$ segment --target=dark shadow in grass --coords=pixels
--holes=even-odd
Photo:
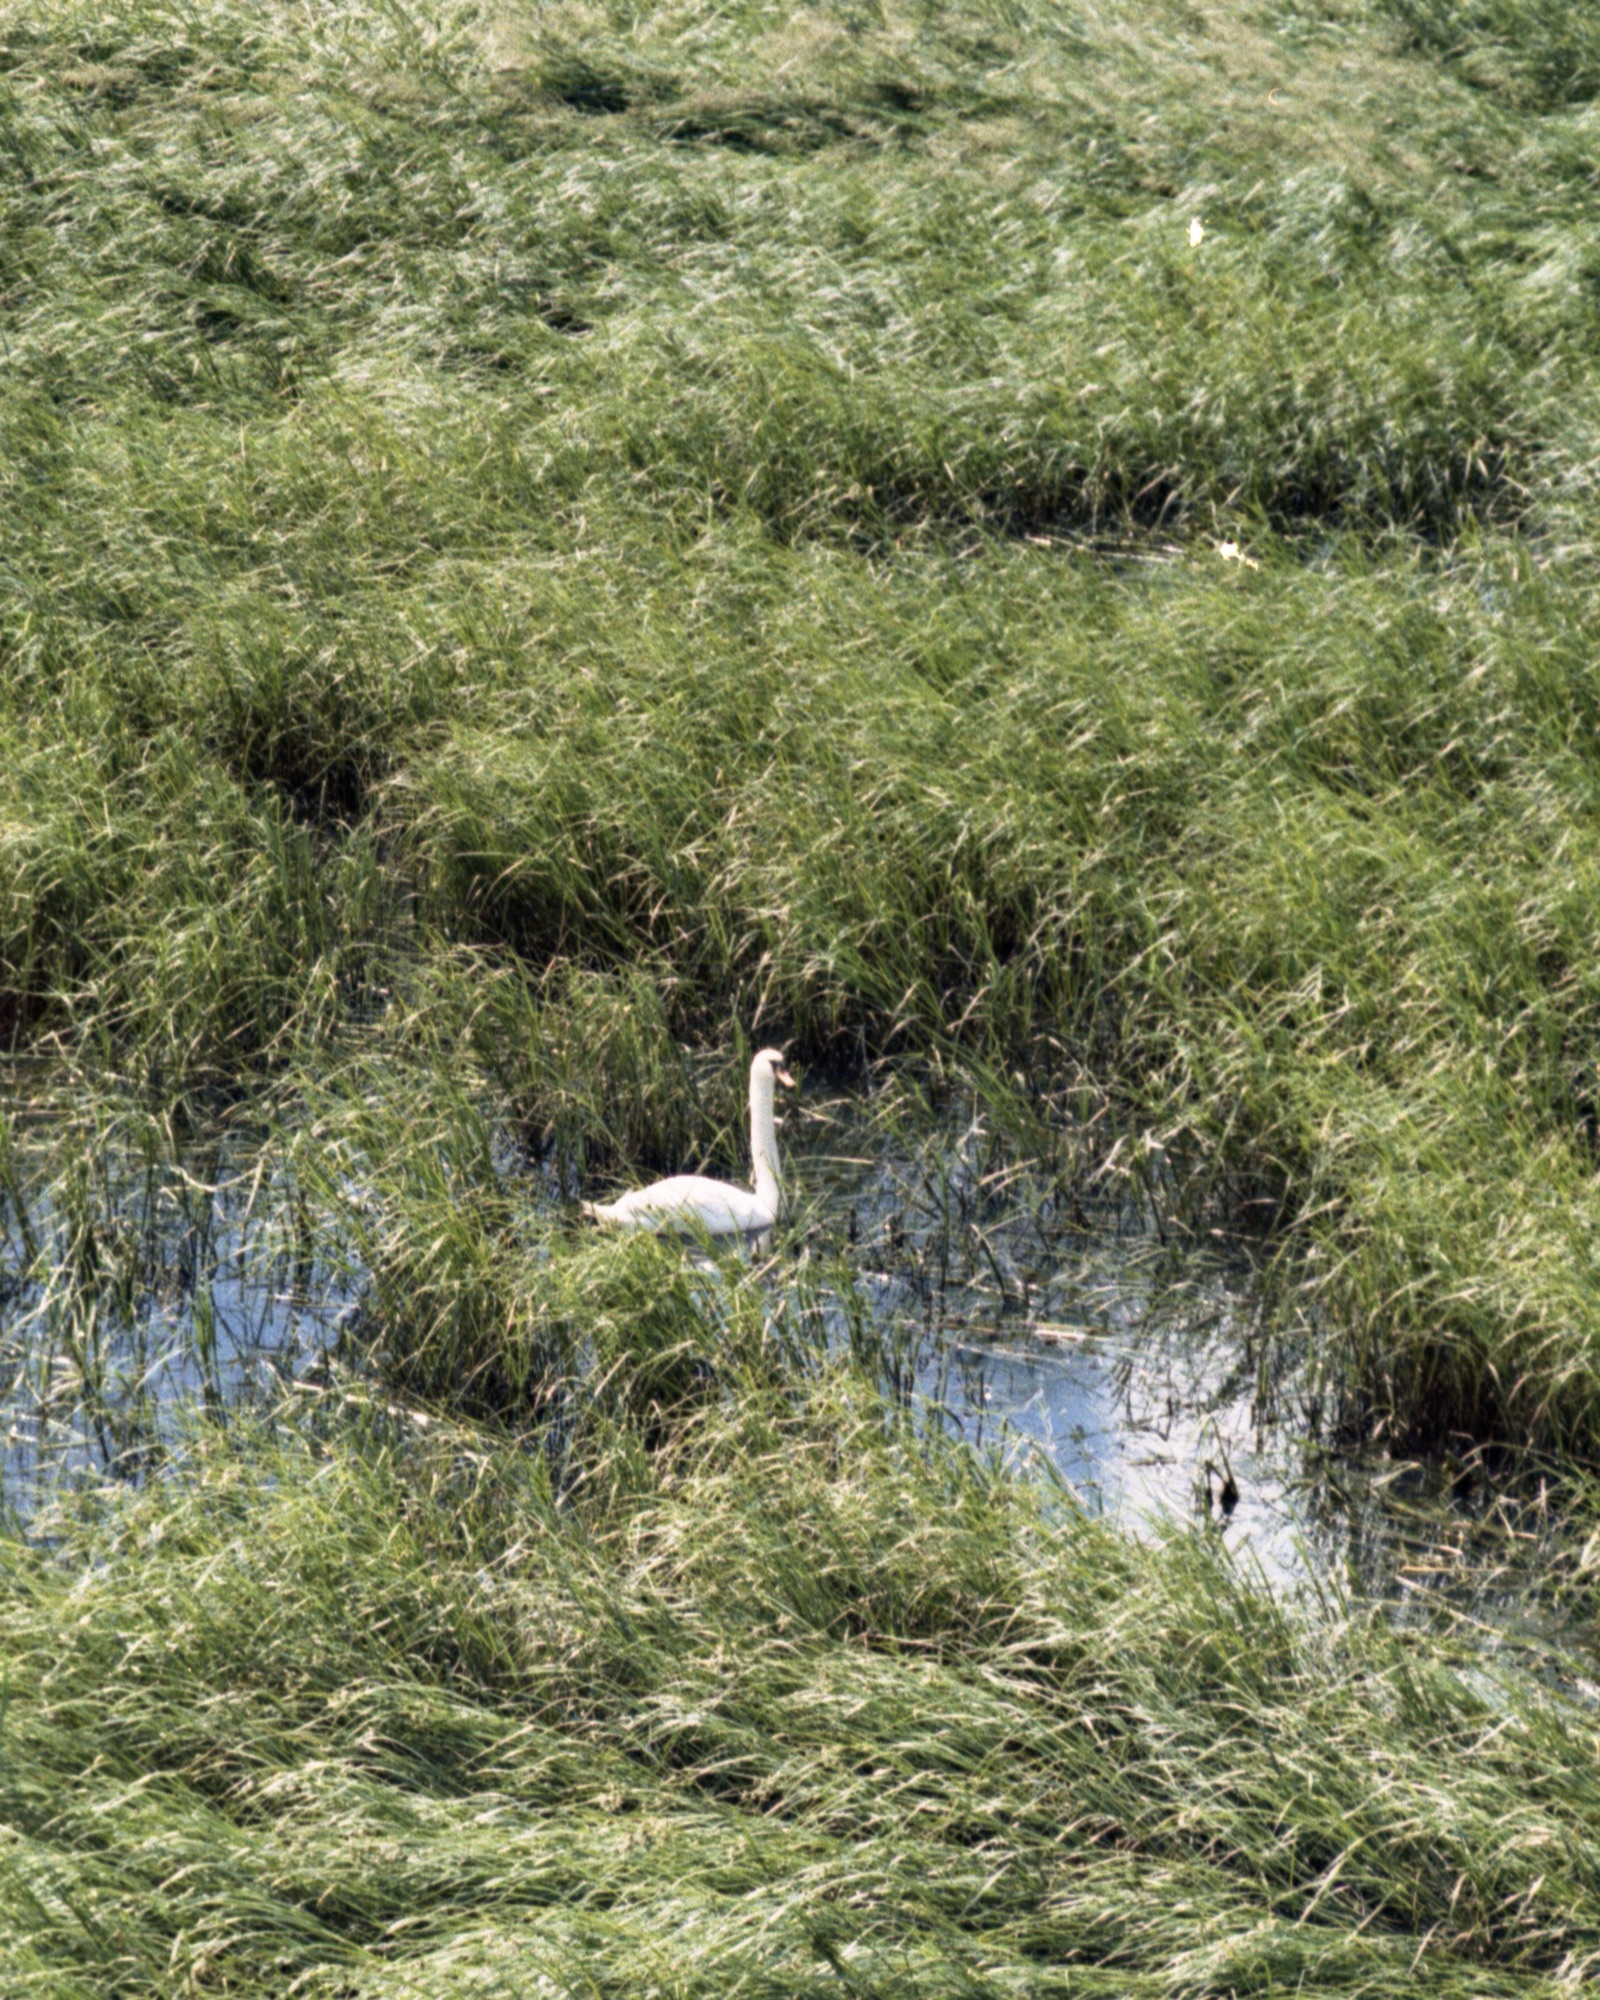
[[[1443,62],[1470,87],[1500,99],[1518,109],[1546,112],[1589,103],[1600,95],[1600,18],[1593,9],[1573,6],[1566,0],[1388,0],[1388,11],[1403,25],[1413,49]]]
[[[774,155],[814,153],[834,145],[879,146],[907,143],[937,126],[964,119],[1024,115],[1032,108],[1013,96],[978,90],[948,90],[936,96],[899,77],[878,78],[848,97],[832,99],[791,93],[689,99],[667,111],[656,128],[658,136],[673,143],[716,145],[738,151]]]
[[[833,104],[787,96],[773,99],[756,99],[691,109],[666,117],[657,128],[660,137],[673,143],[713,145],[741,152],[766,155],[806,154],[837,144],[879,144],[881,136],[862,120]]]
[[[259,209],[236,194],[197,193],[168,183],[149,188],[152,198],[166,213],[185,219],[201,219],[236,229],[247,229],[261,220]]]
[[[194,324],[203,337],[211,341],[226,342],[246,331],[246,322],[235,312],[226,306],[202,301],[193,308]]]
[[[539,61],[531,77],[539,97],[560,103],[584,116],[616,116],[636,107],[669,98],[676,90],[676,80],[638,67],[614,61],[601,61],[571,49],[550,50]]]
[[[495,288],[495,296],[512,312],[520,311],[539,320],[552,331],[569,336],[579,336],[593,331],[593,324],[565,299],[544,289],[534,279],[502,277]]]
[[[832,517],[852,545],[873,550],[908,533],[958,534],[976,531],[1006,539],[1073,539],[1107,533],[1180,534],[1205,516],[1216,500],[1203,468],[1072,465],[1053,468],[1050,478],[1034,483],[990,484],[961,493],[933,475],[872,484],[869,506],[837,506]],[[1343,478],[1337,465],[1321,478],[1284,478],[1247,496],[1247,504],[1280,531],[1403,530],[1431,547],[1450,541],[1471,521],[1516,520],[1521,487],[1508,476],[1509,450],[1485,448],[1469,469],[1443,461],[1398,467],[1379,492],[1363,491],[1358,468]],[[779,516],[769,522],[780,541],[805,540],[816,524]]]
[[[74,93],[115,111],[128,108],[147,92],[173,89],[200,60],[196,49],[185,44],[153,45],[83,40],[69,50],[59,50],[67,60],[59,72],[60,80]],[[36,38],[14,32],[7,35],[4,67],[20,67],[15,54]]]
[[[935,110],[944,118],[993,107],[941,99],[936,103],[924,92],[901,79],[889,78],[871,83],[856,101],[836,101],[793,93],[684,102],[661,120],[657,135],[673,143],[715,145],[738,151],[772,155],[812,153],[834,145],[876,146],[920,133],[932,123]]]
[[[4,38],[0,43],[0,73],[7,73],[24,66],[31,56],[49,43],[49,38],[41,32],[14,23],[8,25]]]
[[[218,237],[207,245],[193,273],[197,281],[237,286],[274,304],[285,304],[294,297],[294,287],[263,262],[245,236],[235,233]]]

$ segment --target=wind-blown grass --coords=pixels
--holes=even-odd
[[[359,1442],[345,1408],[320,1442],[201,1448],[171,1483],[58,1524],[47,1547],[7,1546],[4,1954],[9,1989],[371,1993],[549,1990],[927,1994],[1376,1992],[1419,1980],[1435,1992],[1555,1994],[1582,1978],[1600,1939],[1600,1860],[1587,1719],[1506,1667],[1467,1666],[1350,1613],[1305,1626],[1236,1577],[1204,1534],[1141,1549],[1054,1500],[886,1428],[864,1384],[825,1371],[806,1394],[680,1413],[677,1440],[649,1455],[614,1429],[566,1506],[553,1503],[545,1461],[451,1430]],[[749,1296],[717,1337],[726,1358],[760,1325]]]
[[[646,577],[640,617],[593,633],[539,679],[529,723],[462,728],[411,766],[394,795],[428,911],[461,913],[535,967],[575,952],[619,969],[642,962],[677,1034],[713,1036],[730,1016],[792,1033],[813,1056],[958,1043],[1031,1058],[1044,1079],[1068,1052],[1131,1079],[1169,1147],[1193,1140],[1271,1216],[1304,1215],[1341,1316],[1364,1330],[1361,1374],[1408,1428],[1564,1434],[1586,1432],[1594,1086],[1590,696],[1585,613],[1542,579],[1486,564],[1445,582],[1414,569],[1217,577],[1210,558],[1113,590],[1083,570],[1029,554],[858,584],[838,559],[808,559],[743,597],[735,541],[726,586],[707,613]],[[679,664],[686,637],[701,662],[690,682]],[[563,1035],[506,1028],[522,1047]]]
[[[572,1158],[673,1151],[696,1117],[678,1045],[786,1034],[813,1060],[960,1055],[1035,1092],[1087,1073],[1258,1217],[1293,1225],[1349,1341],[1351,1408],[1419,1439],[1455,1429],[1592,1448],[1593,800],[1593,194],[1581,46],[1538,8],[1393,9],[851,17],[686,5],[555,26],[532,13],[250,17],[219,0],[197,9],[27,10],[3,39],[5,663],[1,1019],[180,1098],[271,1069],[333,1074],[344,1029],[464,942],[496,951],[530,999],[450,1016],[537,1132]],[[1491,44],[1522,83],[1482,88]]]
[[[236,1074],[240,1061],[259,1057],[290,1030],[315,1035],[362,985],[371,923],[394,898],[375,877],[370,842],[358,839],[330,857],[273,793],[249,794],[220,767],[174,737],[143,745],[115,736],[96,745],[52,739],[48,723],[31,719],[6,731],[0,794],[0,964],[4,966],[5,1014],[14,1031],[35,1025],[126,1056],[161,1088]]]
[[[895,1363],[838,1271],[700,1272],[655,1242],[575,1241],[558,1211],[580,1177],[705,1162],[734,1169],[750,1038],[787,1039],[804,1061],[963,1077],[1064,1172],[1130,1173],[1181,1221],[1259,1227],[1315,1308],[1331,1402],[1349,1427],[1596,1451],[1597,751],[1592,32],[1545,3],[913,8],[259,9],[72,2],[0,18],[0,1009],[20,1098],[36,1053],[62,1064],[80,1105],[56,1133],[4,1106],[7,1288],[61,1343],[4,1362],[89,1396],[101,1343],[198,1279],[157,1237],[168,1206],[213,1215],[179,1138],[197,1108],[271,1134],[240,1198],[287,1298],[343,1259],[355,1294],[333,1356],[271,1428],[197,1429],[138,1492],[88,1490],[0,1544],[0,1961],[6,1993],[1321,1994],[1566,1994],[1600,1965],[1593,1727],[1545,1659],[1266,1598],[1202,1530],[1139,1546],[1048,1489],[941,1443],[878,1390]],[[149,1236],[132,1227],[104,1158],[131,1103]]]

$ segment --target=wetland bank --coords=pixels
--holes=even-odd
[[[0,1966],[7,1995],[1569,1993],[1600,1964],[1595,1622],[1600,1051],[1596,32],[1544,0],[1294,0],[1268,6],[252,6],[0,7],[0,995],[7,1524],[0,1542]],[[583,1232],[576,1204],[681,1168],[737,1174],[750,1053],[780,1041],[805,1088],[783,1136],[800,1200],[768,1256],[706,1269],[673,1245]],[[1015,1377],[1066,1383],[1087,1340],[1111,1341],[1173,1463],[1165,1524],[1133,1516]],[[1278,1437],[1296,1454],[1302,1554],[1236,1556]],[[1382,1495],[1432,1480],[1447,1493],[1404,1560]],[[1234,1521],[1197,1505],[1206,1455],[1245,1474]]]

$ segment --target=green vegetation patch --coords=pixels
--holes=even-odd
[[[676,1441],[646,1461],[623,1429],[591,1454],[581,1492],[557,1506],[541,1460],[453,1431],[383,1441],[346,1406],[320,1443],[201,1449],[176,1479],[8,1548],[3,1962],[10,1991],[432,1994],[472,1990],[967,1994],[1375,1992],[1422,1980],[1435,1993],[1555,1995],[1583,1977],[1600,1943],[1600,1873],[1589,1719],[1505,1667],[1465,1663],[1353,1614],[1305,1627],[1242,1583],[1204,1539],[1142,1549],[1033,1491],[888,1429],[865,1384],[823,1373],[799,1400],[745,1392],[737,1409],[681,1420]],[[725,1358],[760,1329],[746,1302],[716,1336]]]
[[[0,1982],[8,1995],[837,1994],[1569,1994],[1600,1966],[1594,1727],[1564,1660],[1266,1598],[1198,1531],[1138,1545],[1049,1488],[938,1442],[878,1390],[906,1373],[839,1271],[703,1272],[655,1242],[575,1241],[561,1205],[602,1176],[735,1164],[752,1040],[917,1092],[953,1077],[1075,1205],[1130,1185],[1164,1224],[1260,1232],[1317,1338],[1307,1383],[1350,1435],[1529,1442],[1592,1463],[1600,1436],[1600,895],[1594,30],[1546,0],[1059,6],[254,7],[129,3],[0,9],[0,1012],[13,1080],[0,1129],[9,1379],[138,1444],[144,1489],[92,1491],[0,1539]],[[228,1336],[199,1267],[225,1235],[292,1309],[332,1270],[339,1352],[293,1383],[275,1427],[171,1422],[148,1407],[170,1373],[218,1401]],[[183,1135],[224,1107],[259,1150],[197,1158]]]
[[[1594,541],[1596,213],[1582,66],[1544,10],[1341,8],[628,11],[258,14],[216,5],[14,11],[0,39],[2,251],[0,1018],[12,1037],[176,1100],[288,1079],[288,1096],[339,1088],[350,1028],[401,1047],[421,996],[538,1135],[586,1165],[671,1158],[698,1118],[680,1050],[786,1036],[811,1061],[955,1060],[1057,1112],[1087,1075],[1145,1126],[1157,1156],[1288,1238],[1341,1329],[1350,1416],[1420,1440],[1455,1431],[1594,1448]],[[1493,44],[1534,87],[1482,88],[1472,49]],[[468,994],[461,948],[487,953],[509,981]]]

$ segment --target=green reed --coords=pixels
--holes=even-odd
[[[744,1377],[738,1398],[664,1397],[658,1349],[618,1364],[584,1419],[583,1477],[559,1498],[547,1461],[472,1431],[340,1398],[273,1438],[196,1438],[183,1466],[143,1495],[112,1495],[57,1517],[43,1546],[7,1540],[4,1964],[16,1992],[407,1993],[551,1990],[912,1994],[1377,1992],[1407,1980],[1441,1993],[1556,1994],[1582,1978],[1600,1938],[1600,1866],[1588,1713],[1496,1656],[1394,1631],[1344,1606],[1291,1614],[1243,1580],[1203,1529],[1145,1547],[886,1418],[866,1379],[824,1366],[804,1390],[761,1388],[761,1310],[748,1286],[728,1294],[714,1329],[682,1304],[659,1309]]]

